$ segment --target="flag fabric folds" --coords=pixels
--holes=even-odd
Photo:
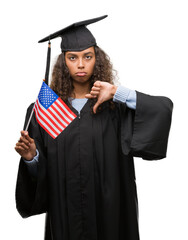
[[[77,117],[63,101],[44,81],[43,83],[39,93],[38,97],[35,103],[34,110],[37,121],[40,125],[51,137],[55,139],[73,120]]]

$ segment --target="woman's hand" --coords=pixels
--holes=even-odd
[[[107,82],[96,81],[91,89],[90,93],[85,95],[86,98],[98,98],[97,102],[96,103],[93,108],[93,112],[96,113],[96,111],[99,105],[108,100],[113,98],[114,95],[117,89],[117,86],[115,86]]]
[[[34,140],[35,139],[30,138],[30,137],[27,131],[21,131],[21,136],[17,143],[16,144],[15,149],[20,155],[20,156],[24,158],[24,159],[29,161],[33,159],[36,154],[36,146]]]

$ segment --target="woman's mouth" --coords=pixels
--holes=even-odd
[[[76,75],[80,77],[82,77],[86,76],[87,73],[85,72],[77,72]]]

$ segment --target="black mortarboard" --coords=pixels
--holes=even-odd
[[[62,39],[61,44],[61,48],[62,52],[65,51],[81,51],[90,47],[96,45],[96,41],[94,37],[90,31],[85,27],[88,25],[97,22],[107,17],[107,15],[105,15],[100,17],[87,20],[78,22],[68,26],[68,27],[62,29],[40,40],[39,43],[46,42],[44,41],[49,41],[49,46],[48,50],[47,63],[46,70],[45,81],[48,85],[48,80],[50,61],[50,40],[59,37],[63,38]]]

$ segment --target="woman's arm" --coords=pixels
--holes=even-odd
[[[112,99],[117,102],[119,102],[126,103],[129,108],[135,109],[136,107],[136,92],[122,86],[118,87],[107,82],[96,81],[93,86],[90,92],[90,93],[85,95],[86,98],[97,98],[97,101],[93,108],[93,112],[96,113],[98,106],[104,102],[109,100]]]
[[[113,100],[115,102],[121,103],[125,103],[127,106],[127,107],[135,110],[136,108],[136,91],[122,86],[118,86],[118,87],[114,95]]]
[[[169,131],[170,131],[172,113],[173,105],[172,101],[168,98],[159,96],[152,96],[138,92],[135,93],[130,90],[126,88],[122,89],[109,83],[105,82],[96,81],[93,86],[90,93],[85,96],[88,98],[97,98],[97,101],[93,108],[95,114],[99,105],[108,100],[113,98],[117,102],[125,102],[128,107],[128,98],[130,94],[132,95],[135,103],[133,105],[135,106],[134,111],[129,108],[127,109],[123,103],[118,105],[120,115],[121,135],[121,140],[122,150],[125,155],[131,154],[134,156],[149,160],[155,160],[164,158],[166,155]]]
[[[166,157],[167,146],[168,142],[168,138],[171,124],[173,105],[172,101],[169,98],[161,96],[152,96],[147,94],[141,93],[137,91],[137,97],[136,110],[132,110],[124,107],[122,104],[118,105],[120,117],[121,133],[121,142],[122,150],[125,155],[132,154],[133,156],[140,157],[147,160],[156,160],[161,159]]]
[[[43,130],[37,122],[35,116],[33,115],[28,131],[27,137],[29,140],[29,136],[32,139],[30,144],[22,138],[18,141],[23,141],[23,144],[18,144],[20,153],[21,157],[19,167],[17,179],[16,190],[16,206],[20,214],[24,217],[29,217],[29,216],[41,213],[46,212],[47,206],[47,198],[46,194],[47,190],[46,182],[46,148],[44,144],[44,138],[45,134]],[[37,164],[37,172],[36,176],[32,176],[28,171],[28,167],[25,162],[24,158],[28,160],[32,159],[36,153],[36,147],[40,154],[38,163]],[[25,122],[26,124],[33,108],[33,103],[28,109]],[[24,144],[33,145],[33,147],[29,146],[23,148]],[[33,150],[28,154],[26,149]]]
[[[15,149],[21,157],[22,157],[28,168],[28,170],[31,175],[31,176],[36,177],[37,175],[37,166],[38,156],[39,154],[37,149],[36,151],[36,145],[34,139],[32,139],[27,131],[21,131],[21,136],[17,143],[16,144]]]

